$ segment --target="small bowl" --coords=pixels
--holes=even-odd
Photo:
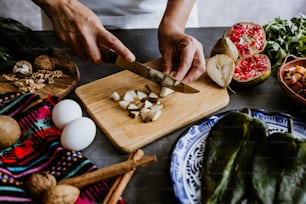
[[[284,76],[286,71],[289,69],[298,65],[302,66],[306,68],[306,58],[302,57],[297,57],[293,55],[287,55],[284,60],[280,68],[277,73],[277,77],[280,85],[284,92],[288,94],[296,101],[304,105],[306,105],[306,99],[291,88],[289,86],[285,81]]]

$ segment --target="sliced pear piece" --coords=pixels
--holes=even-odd
[[[114,101],[118,102],[116,101],[120,101],[121,98],[119,93],[115,91],[115,92],[112,93],[111,97]]]
[[[161,87],[160,96],[161,97],[163,98],[168,96],[175,92],[174,90],[167,87]]]
[[[138,90],[136,92],[138,100],[141,101],[147,98],[148,96],[145,92]]]
[[[164,105],[162,104],[155,104],[151,106],[150,109],[154,111],[158,110],[162,110],[164,107]]]
[[[124,95],[123,100],[133,102],[136,98],[137,100],[137,95],[135,90],[128,90]]]
[[[143,107],[146,108],[151,108],[149,107],[153,106],[153,102],[152,104],[149,100],[145,100]]]
[[[225,36],[223,36],[223,37],[219,39],[213,47],[211,51],[211,56],[213,56],[217,54],[225,54],[232,58],[235,62],[237,60],[239,56],[239,52],[235,44],[231,41],[229,37]]]
[[[230,83],[234,75],[235,63],[233,59],[227,55],[223,54],[217,54],[212,57],[208,59],[207,59],[206,63],[207,73],[210,78],[221,87],[227,87]]]
[[[165,76],[165,77],[162,81],[160,85],[163,86],[172,86],[174,83],[175,81],[176,80],[168,76]]]
[[[131,102],[130,101],[122,100],[118,102],[120,107],[124,110],[127,110],[128,107]]]
[[[134,103],[130,103],[127,108],[128,111],[139,111],[140,110],[139,106]]]
[[[151,110],[150,111],[148,114],[147,120],[148,118],[150,122],[151,120],[152,122],[155,121],[161,116],[162,112],[161,110],[155,110],[157,111]]]
[[[140,110],[140,114],[141,118],[143,121],[147,121],[147,119],[148,115],[151,110],[148,108],[143,108]]]
[[[141,90],[130,90],[126,91],[123,95],[122,99],[118,92],[114,92],[111,96],[112,99],[117,102],[121,108],[122,109],[128,112],[129,117],[134,118],[140,116],[143,122],[150,122],[155,121],[161,116],[162,110],[164,106],[159,100],[159,95],[152,91],[152,89],[147,85]],[[162,87],[162,96],[164,97],[174,92],[175,91],[171,89],[166,87]]]
[[[153,103],[157,103],[158,101],[158,96],[155,92],[151,92],[148,97],[148,100]]]
[[[145,123],[150,122],[156,121],[160,116],[161,116],[162,112],[161,110],[152,110],[147,108],[143,108],[140,113],[142,119]]]
[[[141,111],[129,111],[129,116],[132,118],[137,118],[139,116],[140,112]]]

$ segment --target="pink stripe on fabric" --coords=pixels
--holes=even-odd
[[[27,106],[29,101],[30,101],[35,97],[37,96],[35,95],[31,95],[24,104],[20,106],[17,108],[16,109],[16,110],[11,113],[10,116],[13,116],[21,110],[22,110]]]
[[[0,200],[1,202],[5,201],[16,202],[32,202],[34,201],[30,198],[13,197],[7,196],[0,196]]]

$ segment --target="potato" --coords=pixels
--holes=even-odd
[[[6,148],[16,143],[19,138],[21,134],[20,126],[19,125],[15,119],[10,116],[2,115],[0,115],[0,148]]]

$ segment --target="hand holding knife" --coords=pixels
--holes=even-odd
[[[125,59],[113,51],[109,49],[105,48],[101,48],[101,52],[103,60],[106,63],[112,63],[122,68],[130,71],[136,74],[152,81],[159,84],[160,86],[164,86],[174,90],[175,91],[185,93],[196,93],[200,91],[196,89],[179,81],[168,75],[167,75],[160,71],[138,62],[137,61],[131,62],[126,61]]]

